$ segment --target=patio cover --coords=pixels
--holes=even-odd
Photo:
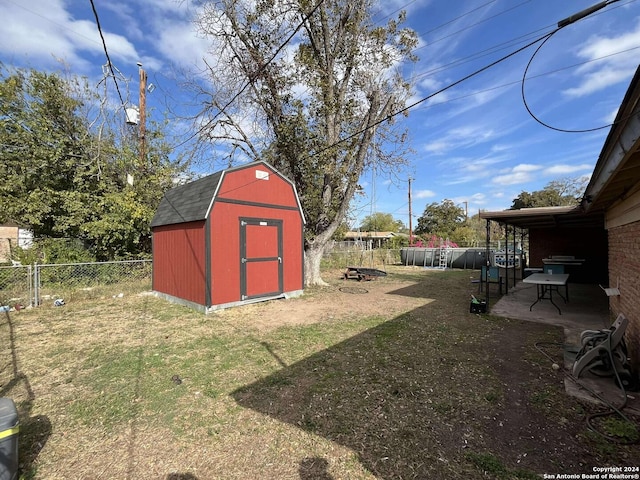
[[[540,207],[498,211],[488,212],[480,212],[480,218],[490,220],[524,229],[539,228],[580,227],[596,227],[600,226],[604,228],[604,218],[601,212],[586,213],[580,205],[572,206]]]

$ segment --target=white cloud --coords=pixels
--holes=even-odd
[[[589,172],[593,169],[593,165],[588,164],[572,165],[560,164],[550,167],[546,168],[543,173],[546,175],[553,175],[555,176],[572,174],[578,172]]]
[[[564,94],[571,97],[581,97],[605,89],[611,85],[627,80],[634,69],[634,68],[629,67],[624,69],[613,69],[609,70],[605,68],[588,74],[584,78],[580,85],[576,87],[563,90]]]
[[[415,191],[414,198],[419,199],[431,198],[436,196],[435,192],[431,190],[420,190],[416,192]]]
[[[210,43],[208,40],[196,35],[193,24],[187,20],[166,25],[160,33],[157,49],[174,64],[184,67],[192,67],[196,65],[202,65],[202,59],[207,57]]]
[[[457,205],[461,205],[466,202],[470,205],[482,205],[486,203],[486,194],[478,192],[468,196],[461,196],[452,198],[452,201]]]
[[[40,67],[44,66],[54,68],[60,60],[70,65],[74,71],[98,71],[99,65],[107,61],[100,35],[92,13],[89,19],[86,14],[92,10],[77,12],[84,15],[85,19],[77,19],[67,2],[59,0],[35,0],[18,5],[12,2],[0,2],[0,17],[12,19],[0,23],[0,37],[4,39],[0,44],[0,53],[19,64],[36,64]],[[126,62],[134,64],[141,58],[134,44],[125,36],[111,31],[101,22],[102,31],[109,55],[114,64]],[[93,57],[99,58],[99,64],[92,60]],[[147,62],[152,63],[150,56]]]
[[[526,183],[535,179],[536,177],[534,173],[542,168],[541,166],[532,164],[520,164],[509,170],[503,170],[503,174],[495,176],[492,180],[492,183],[498,185],[512,185]]]
[[[440,140],[432,142],[423,145],[423,150],[428,153],[443,154],[451,148],[449,143],[445,141]]]
[[[516,173],[521,173],[519,172],[525,173],[532,172],[540,169],[541,168],[539,165],[531,164],[520,164],[516,166],[514,166],[512,171]]]
[[[451,151],[455,151],[472,146],[477,144],[489,142],[496,136],[496,132],[486,124],[480,123],[475,124],[469,124],[455,127],[449,130],[444,134],[439,136],[438,140],[424,144],[421,148],[426,152],[441,155]]]
[[[600,36],[593,36],[576,54],[588,62],[576,70],[578,75],[584,75],[578,85],[564,90],[564,94],[571,97],[580,97],[604,90],[610,86],[627,80],[633,73],[637,66],[638,50],[640,46],[640,23],[638,23],[634,30],[615,36],[608,37]]]

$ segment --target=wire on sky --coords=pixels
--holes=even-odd
[[[581,129],[566,129],[553,126],[543,121],[534,114],[527,102],[525,91],[525,83],[527,79],[527,73],[533,61],[539,52],[546,43],[553,35],[563,28],[611,4],[620,0],[606,0],[601,2],[558,22],[558,28],[553,32],[535,49],[524,70],[521,82],[521,96],[523,104],[528,113],[536,122],[549,129],[564,133],[586,133],[600,130],[613,126],[615,122],[610,123],[596,127]]]
[[[406,112],[439,94],[485,71],[541,41],[552,35],[555,31],[544,35],[510,53],[483,67],[438,90],[407,106],[394,112],[358,131],[316,152],[315,155],[319,154],[360,135],[368,130],[377,126],[391,119],[396,116]]]
[[[303,26],[322,4],[325,0],[319,0],[318,2],[308,14],[305,14],[302,20],[287,38],[276,50],[269,60],[266,61],[255,73],[254,78],[256,78],[270,65],[284,48],[294,37]],[[198,135],[211,125],[234,101],[252,84],[252,80],[249,80],[219,111],[213,118],[209,120],[188,138],[174,147],[175,148],[180,147]]]
[[[538,49],[552,36],[561,29],[584,18],[605,7],[621,0],[606,0],[589,8],[577,13],[558,22],[558,26],[552,31],[543,35],[506,55],[482,67],[450,84],[403,108],[398,110],[344,138],[337,141],[330,145],[319,150],[310,155],[317,155],[333,148],[364,133],[370,129],[375,127],[421,104],[439,94],[444,92],[485,71],[534,45],[537,43],[542,42]]]
[[[124,108],[125,104],[119,86],[117,82],[116,77],[110,57],[108,51],[105,39],[103,34],[98,15],[94,2],[94,0],[90,0],[97,26],[102,42],[103,47],[107,60],[108,66],[112,75],[119,98],[121,103]]]

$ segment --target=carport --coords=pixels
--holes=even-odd
[[[513,269],[507,269],[507,276],[512,275],[506,282],[507,289],[525,276],[525,268],[543,268],[545,259],[561,256],[578,258],[583,260],[580,266],[566,267],[570,270],[572,283],[603,284],[608,283],[607,259],[608,255],[607,234],[604,225],[604,216],[600,213],[586,213],[580,205],[574,206],[543,207],[487,212],[481,212],[479,216],[487,221],[487,250],[490,243],[490,222],[496,222],[504,228],[507,247],[516,245],[516,239],[519,235],[523,245],[528,237],[529,252],[527,262],[522,262],[520,273]]]
[[[522,237],[529,235],[529,268],[544,267],[542,260],[554,256],[570,255],[584,259],[584,263],[572,271],[570,277],[570,301],[562,304],[562,315],[548,302],[541,302],[530,308],[536,297],[536,287],[529,283],[513,281],[511,290],[497,301],[489,310],[492,315],[523,321],[528,321],[556,326],[563,329],[564,342],[562,346],[565,372],[571,370],[581,346],[581,333],[586,330],[598,330],[610,328],[612,320],[607,294],[599,284],[607,284],[608,271],[607,266],[608,252],[607,233],[604,227],[604,216],[599,213],[586,214],[580,206],[534,208],[493,212],[483,212],[479,215],[487,221],[487,245],[490,240],[490,222],[495,221],[504,227],[514,246],[517,231]],[[600,377],[587,372],[577,382],[566,377],[564,382],[567,393],[587,401],[595,401],[594,391],[599,394],[599,400],[615,404],[619,403],[620,391],[611,377]],[[634,413],[640,413],[640,399],[627,399],[626,409]],[[521,275],[526,275],[523,264]]]

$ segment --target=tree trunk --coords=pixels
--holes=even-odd
[[[321,261],[323,257],[324,249],[325,245],[312,244],[306,247],[304,257],[304,265],[305,269],[304,276],[305,276],[304,280],[305,286],[311,286],[315,285],[326,286],[328,284],[322,280],[320,271]]]

